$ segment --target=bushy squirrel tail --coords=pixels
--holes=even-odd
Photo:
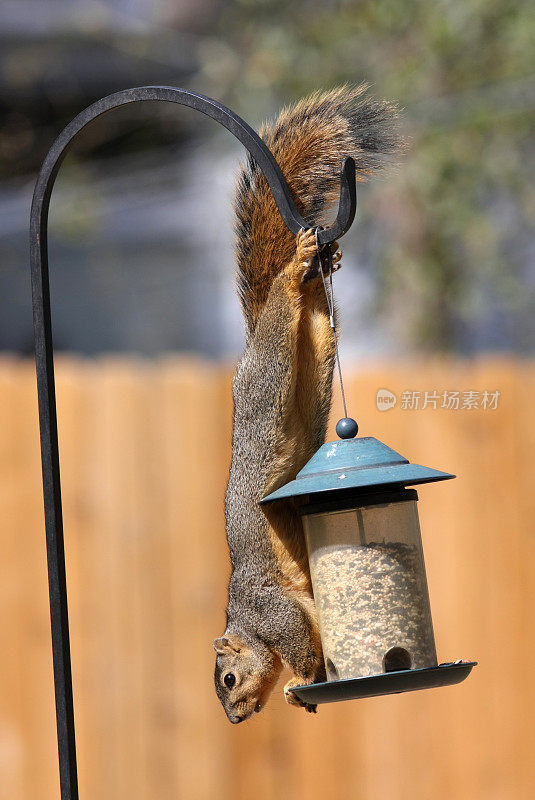
[[[357,180],[364,180],[383,166],[384,156],[396,154],[401,142],[397,126],[397,107],[386,101],[374,99],[367,94],[367,83],[356,86],[341,86],[325,92],[316,92],[293,106],[284,108],[276,120],[263,124],[260,134],[276,158],[289,186],[298,210],[310,226],[329,223],[333,204],[339,196],[341,166],[345,157],[352,156],[356,161]],[[292,258],[296,240],[281,219],[267,182],[253,158],[249,156],[239,174],[234,205],[236,217],[235,223],[238,290],[249,333],[253,331],[275,275]]]

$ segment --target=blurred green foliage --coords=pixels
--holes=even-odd
[[[470,349],[471,334],[486,325],[485,342],[521,352],[531,350],[535,341],[535,231],[534,144],[535,100],[535,14],[532,0],[438,0],[324,1],[238,0],[222,5],[214,37],[205,36],[199,56],[206,90],[224,99],[250,120],[308,92],[342,82],[370,81],[374,92],[401,104],[410,148],[399,169],[384,182],[371,188],[358,212],[376,220],[381,229],[379,310],[393,320],[401,319],[398,332],[412,346],[434,350]],[[473,351],[480,349],[474,333]]]

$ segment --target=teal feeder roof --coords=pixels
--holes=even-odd
[[[370,489],[414,485],[455,478],[453,474],[443,472],[416,464],[411,464],[406,458],[373,437],[361,437],[329,442],[321,447],[297,475],[295,479],[260,500],[262,504],[282,499],[318,493],[352,489]]]

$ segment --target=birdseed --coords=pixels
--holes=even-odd
[[[402,648],[410,654],[410,668],[435,667],[437,662],[425,576],[417,548],[400,542],[382,543],[372,542],[366,545],[341,545],[321,547],[312,552],[310,562],[315,602],[317,607],[328,680],[351,678],[383,673],[385,669],[384,657],[391,648]]]

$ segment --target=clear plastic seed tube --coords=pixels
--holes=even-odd
[[[314,596],[319,617],[320,630],[328,679],[335,680],[368,676],[401,669],[411,669],[437,666],[437,661],[416,502],[406,499],[400,502],[378,503],[344,510],[307,514],[303,517],[308,549]]]

